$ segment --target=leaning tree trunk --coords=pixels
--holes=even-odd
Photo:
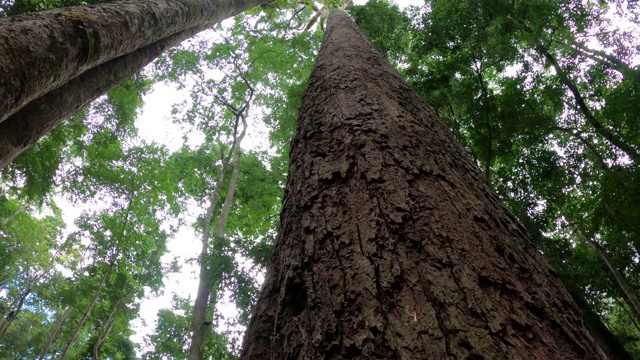
[[[32,138],[36,128],[45,133],[61,120],[60,116],[67,116],[120,82],[113,64],[105,69],[100,69],[101,65],[150,46],[147,50],[128,60],[127,77],[139,70],[154,58],[147,59],[131,67],[138,57],[148,57],[156,48],[170,46],[250,7],[270,2],[270,0],[126,0],[118,2],[86,6],[72,7],[22,15],[0,20],[0,111],[0,126],[9,126],[8,131],[0,127],[0,133],[24,129],[27,137]],[[8,158],[12,158],[31,144],[19,143],[20,134],[4,136],[20,144],[11,146],[0,143],[0,165],[5,165]],[[50,111],[50,119],[46,124],[38,123],[46,111]],[[90,96],[82,91],[85,82],[92,82]],[[1,124],[10,119],[11,125]],[[82,99],[69,100],[81,95]],[[19,113],[25,106],[30,108]],[[96,87],[101,90],[94,95]],[[54,91],[67,86],[63,91]]]
[[[605,358],[583,323],[573,301],[542,254],[536,249],[519,223],[487,185],[482,173],[429,107],[425,105],[341,10],[330,14],[327,31],[301,107],[297,133],[292,142],[289,176],[281,217],[281,227],[261,294],[244,339],[242,359],[601,359]]]
[[[586,299],[582,291],[568,289],[570,294],[580,310],[584,321],[590,332],[609,360],[633,360],[626,350],[603,322],[598,314],[593,309]]]
[[[117,85],[130,78],[142,68],[156,58],[165,50],[180,43],[184,39],[195,34],[193,30],[185,31],[161,40],[122,57],[117,58],[87,71],[59,87],[31,102],[8,118],[0,124],[0,170],[65,119],[70,117],[83,107],[99,96],[107,92]]]
[[[44,360],[48,354],[50,346],[56,338],[63,324],[73,309],[71,306],[67,306],[64,311],[56,321],[56,322],[48,337],[46,342],[43,346],[38,360]]]
[[[615,287],[618,291],[619,295],[623,298],[625,302],[633,314],[636,320],[640,320],[640,301],[631,288],[625,277],[617,268],[603,247],[598,244],[597,242],[590,238],[584,237],[596,252],[606,267]]]

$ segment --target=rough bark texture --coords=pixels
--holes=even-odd
[[[105,63],[87,71],[58,88],[46,94],[31,102],[0,124],[0,170],[7,165],[20,154],[31,146],[40,138],[45,135],[61,122],[74,114],[80,109],[99,96],[105,93],[132,76],[156,58],[165,50],[196,34],[197,30],[190,29],[164,39],[128,54]]]
[[[84,72],[108,61],[127,54],[165,38],[188,29],[203,30],[250,7],[268,2],[264,0],[127,0],[119,2],[73,7],[22,15],[0,20],[0,108],[0,123],[33,100],[60,86]]]
[[[436,116],[404,82],[343,11],[334,11],[329,18],[327,32],[301,107],[297,133],[292,142],[289,176],[281,217],[281,227],[261,294],[245,337],[242,359],[541,359],[603,359],[603,355],[581,321],[579,311],[542,254],[536,250],[520,224],[488,187],[479,169]]]

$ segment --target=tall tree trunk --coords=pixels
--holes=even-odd
[[[0,124],[11,117],[12,125],[4,125],[15,132],[23,128],[27,137],[32,138],[35,133],[45,133],[68,114],[72,114],[85,104],[119,83],[151,61],[154,56],[142,61],[142,57],[148,56],[156,50],[179,42],[225,19],[254,6],[271,2],[266,0],[126,0],[112,3],[72,7],[21,15],[0,20]],[[97,70],[101,65],[150,46],[153,47],[127,60],[129,67],[123,75],[117,75],[113,70],[124,66],[121,61],[107,69]],[[17,153],[14,145],[0,145],[0,169]],[[46,110],[51,111],[50,118],[44,125],[41,113]],[[19,136],[11,133],[4,136],[20,144]],[[66,90],[51,93],[64,85]],[[81,89],[87,87],[92,90],[85,94]],[[81,95],[82,99],[73,100],[73,96]],[[30,105],[29,110],[17,112]],[[64,94],[73,90],[64,100]],[[91,68],[98,71],[87,73]],[[7,148],[12,150],[6,155]]]
[[[209,244],[211,224],[218,197],[220,192],[216,190],[216,193],[211,197],[209,206],[205,215],[203,233],[201,243],[199,278],[198,288],[194,305],[192,318],[191,331],[192,329],[189,360],[202,359],[202,347],[204,342],[203,338],[206,330],[210,324],[206,323],[206,312],[208,305],[212,286],[209,271]],[[226,165],[223,164],[220,177],[217,184],[216,188],[221,188],[222,181],[224,180],[224,176]]]
[[[606,268],[610,278],[612,280],[614,287],[617,291],[618,295],[622,297],[634,316],[635,320],[640,320],[640,302],[629,285],[625,277],[617,268],[609,256],[604,248],[590,237],[585,235],[581,230],[578,225],[565,218],[568,223],[573,229],[573,233],[579,240],[583,240],[592,247]]]
[[[34,100],[4,121],[0,123],[0,170],[4,167],[43,136],[67,118],[99,96],[105,93],[132,76],[164,51],[196,33],[194,30],[187,30],[147,46],[127,55],[117,58],[87,71],[61,86]]]
[[[203,246],[202,250],[199,285],[196,300],[194,306],[192,325],[192,333],[189,360],[201,360],[203,357],[203,350],[213,320],[207,318],[207,311],[214,300],[211,297],[214,286],[217,287],[216,282],[207,263],[204,262],[204,256],[208,254],[210,226],[205,225],[206,232],[203,236]],[[224,233],[227,219],[237,183],[238,179],[239,171],[240,144],[246,133],[246,122],[244,117],[242,117],[244,128],[240,135],[236,138],[228,156],[223,161],[223,169],[217,185],[217,196],[219,196],[222,183],[223,183],[230,158],[233,154],[233,169],[231,181],[219,216],[214,237],[219,239],[224,237]],[[215,204],[212,202],[208,210],[207,217],[210,225],[212,219],[212,211]],[[241,116],[246,116],[246,113],[238,115]]]
[[[46,342],[43,347],[40,355],[38,359],[40,360],[44,360],[49,351],[49,349],[52,343],[57,336],[64,322],[71,312],[73,308],[69,305],[60,316],[56,322]]]
[[[261,293],[243,342],[242,359],[601,359],[605,357],[585,327],[573,301],[542,254],[534,246],[521,225],[486,184],[481,172],[431,109],[424,104],[342,10],[331,13],[326,34],[301,107],[297,134],[292,141],[289,177],[282,210],[280,230]]]

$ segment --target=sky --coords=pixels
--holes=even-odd
[[[196,264],[188,264],[187,259],[192,259],[198,256],[200,249],[200,241],[192,231],[191,226],[187,225],[180,228],[179,232],[168,241],[168,253],[162,260],[168,262],[177,256],[182,267],[182,272],[171,274],[165,281],[165,287],[162,295],[145,299],[141,304],[140,313],[141,320],[135,321],[133,327],[136,333],[131,339],[141,345],[145,336],[153,333],[156,323],[156,316],[159,309],[171,307],[171,300],[174,294],[194,300],[198,284]],[[163,144],[171,151],[176,150],[182,146],[182,138],[183,130],[170,120],[172,106],[189,98],[189,87],[179,91],[173,84],[159,83],[143,98],[145,104],[136,121],[139,135],[142,139]],[[266,135],[266,127],[254,126],[249,128],[246,138],[243,142],[243,148],[255,150],[266,150],[269,146]],[[202,211],[194,205],[186,216],[186,224],[192,224]],[[402,0],[394,2],[402,8],[411,5],[422,5],[424,0]],[[226,314],[233,314],[236,310],[231,304],[223,305],[222,311]],[[77,206],[68,216],[69,219],[75,218],[82,212]],[[198,36],[208,36],[215,37],[211,30]],[[355,0],[354,4],[363,4],[367,1]],[[200,139],[190,139],[197,143]]]

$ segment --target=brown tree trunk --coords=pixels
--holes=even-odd
[[[0,123],[0,170],[4,167],[43,136],[64,120],[99,96],[105,93],[132,76],[158,56],[165,50],[176,45],[181,41],[195,34],[195,30],[187,30],[135,51],[129,54],[110,61],[87,71],[58,88],[36,99]]]
[[[121,307],[124,303],[125,298],[123,295],[116,303],[113,307],[107,320],[103,325],[101,329],[100,333],[92,349],[93,356],[92,360],[99,360],[100,356],[100,351],[106,340],[115,322],[118,313]]]
[[[72,114],[85,104],[122,81],[110,68],[91,73],[87,72],[113,60],[151,46],[152,48],[128,60],[129,65],[156,50],[159,42],[176,43],[223,20],[254,6],[271,2],[266,0],[126,0],[117,2],[86,6],[72,7],[22,15],[0,20],[0,106],[0,123],[10,118],[13,123],[9,128],[14,131],[24,129],[24,137],[33,137],[35,132],[46,132],[70,113]],[[15,146],[4,145],[0,143],[0,168],[12,157],[16,157]],[[51,118],[44,126],[40,121],[33,124],[28,120],[44,110],[51,110]],[[153,57],[136,65],[133,71],[127,68],[127,74],[136,72],[153,59]],[[91,93],[85,95],[82,90],[84,82],[90,82]],[[80,94],[84,97],[71,102],[74,107],[69,107],[71,98]],[[65,100],[59,98],[71,90],[73,94]],[[20,135],[7,134],[15,143]],[[51,94],[49,93],[66,85],[66,90]],[[30,105],[30,110],[17,114],[22,109]],[[15,150],[6,155],[4,147]],[[84,73],[91,76],[79,78]],[[5,129],[0,128],[0,133],[5,133]],[[67,84],[75,79],[71,87]],[[123,67],[122,60],[118,66]]]
[[[2,338],[10,326],[22,309],[25,300],[31,293],[31,284],[27,289],[21,293],[19,297],[14,301],[10,308],[9,312],[4,316],[4,320],[0,326],[0,338]]]
[[[342,11],[333,11],[329,18],[327,31],[301,107],[297,133],[292,142],[289,176],[281,217],[281,226],[263,288],[244,339],[242,359],[601,359],[605,357],[585,327],[573,301],[542,254],[533,245],[521,225],[486,184],[481,172],[436,116],[434,110],[424,104]]]

